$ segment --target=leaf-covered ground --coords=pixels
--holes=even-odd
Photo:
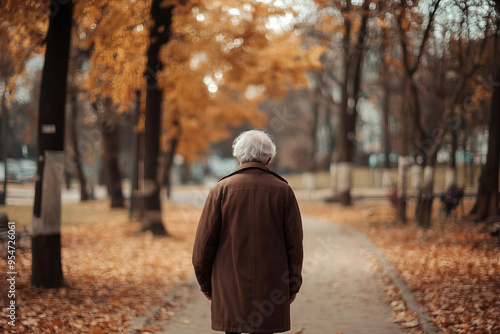
[[[171,292],[177,285],[185,283],[191,266],[191,246],[200,210],[185,205],[167,204],[164,209],[164,222],[172,238],[153,238],[151,234],[138,233],[141,226],[139,222],[129,221],[126,210],[109,210],[107,201],[78,204],[68,204],[63,207],[62,246],[62,262],[66,287],[59,289],[40,289],[31,287],[30,281],[31,271],[31,250],[27,248],[16,250],[16,269],[18,273],[16,283],[16,327],[12,328],[7,323],[8,319],[6,315],[7,289],[6,281],[3,274],[0,283],[2,316],[0,318],[0,332],[19,333],[123,333],[127,331],[132,318],[146,314],[152,307],[159,306],[163,297]],[[0,272],[6,273],[6,262],[3,258],[0,262]],[[9,213],[9,218],[13,219],[22,207],[13,208],[14,213]],[[1,257],[7,257],[4,250]]]
[[[395,224],[395,209],[387,202],[375,202],[359,201],[349,208],[345,208],[337,204],[309,203],[301,205],[302,213],[354,226],[380,248],[396,267],[405,281],[429,314],[442,333],[500,333],[500,248],[489,232],[489,227],[484,223],[476,223],[462,214],[462,207],[449,218],[439,212],[439,203],[435,201],[432,227],[428,229],[419,228],[412,220],[406,225]],[[395,321],[411,324],[407,316],[411,316],[394,296],[394,289],[388,288],[391,298],[395,299],[392,304],[395,311]],[[467,213],[472,203],[466,200],[463,212]],[[410,206],[407,213],[411,217],[415,209]]]
[[[154,238],[149,234],[138,233],[140,222],[129,221],[126,210],[108,210],[108,202],[91,202],[82,204],[68,204],[63,207],[62,247],[63,267],[67,287],[56,290],[31,288],[31,252],[29,248],[16,250],[16,269],[18,273],[16,284],[16,326],[11,333],[122,333],[127,331],[133,318],[147,314],[151,308],[160,306],[162,297],[172,293],[179,284],[184,284],[191,273],[191,247],[200,209],[181,204],[166,203],[164,210],[164,222],[172,236],[168,238]],[[477,224],[458,215],[448,218],[435,213],[433,228],[423,230],[411,222],[404,226],[394,223],[394,210],[388,202],[356,202],[351,208],[344,208],[337,204],[301,203],[302,213],[351,225],[370,238],[394,264],[443,333],[500,333],[500,250],[485,224]],[[416,328],[415,315],[402,304],[394,287],[387,283],[385,287],[395,313],[394,320],[409,328]],[[0,283],[2,315],[0,319],[0,332],[11,329],[7,324],[6,309],[7,280],[1,278]],[[8,211],[11,220],[22,220],[31,215],[29,207],[18,207]],[[6,273],[6,262],[3,258],[0,262],[0,272]],[[161,307],[161,314],[169,316],[168,307]],[[408,211],[411,217],[412,207]]]

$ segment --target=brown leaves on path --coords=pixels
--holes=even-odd
[[[438,213],[440,203],[434,202],[433,226],[428,229],[419,228],[414,221],[406,225],[396,224],[394,210],[388,202],[375,202],[361,201],[347,208],[335,204],[307,203],[301,205],[301,213],[353,226],[365,235],[384,252],[386,257],[393,263],[406,283],[429,314],[442,333],[500,333],[500,249],[489,233],[488,226],[484,223],[475,223],[466,217],[458,217],[459,213],[455,212],[451,217],[447,218]],[[395,318],[399,317],[409,326],[415,324],[411,321],[404,320],[404,311],[395,310]],[[472,203],[466,201],[464,211],[467,212]],[[393,308],[399,306],[398,302],[393,302]]]
[[[16,254],[16,269],[18,273],[16,284],[16,327],[12,328],[7,324],[8,318],[4,316],[0,317],[0,332],[7,330],[12,333],[122,333],[127,331],[131,318],[144,315],[152,308],[160,305],[162,297],[172,292],[174,287],[179,284],[185,284],[191,272],[191,246],[200,210],[189,206],[167,203],[163,211],[165,224],[173,237],[165,238],[155,238],[150,234],[139,233],[141,226],[140,222],[129,222],[126,210],[109,210],[106,201],[63,205],[62,248],[62,263],[66,287],[59,289],[45,289],[33,288],[30,283],[31,271],[31,249],[19,249]],[[5,310],[7,298],[1,298],[2,315],[6,314]],[[2,294],[7,291],[6,282],[3,278],[0,282]],[[6,260],[0,261],[0,271],[6,273]]]

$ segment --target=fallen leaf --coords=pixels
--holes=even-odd
[[[411,321],[402,323],[402,327],[403,326],[407,328],[411,328],[415,327],[419,325],[419,321],[418,320],[415,320]]]

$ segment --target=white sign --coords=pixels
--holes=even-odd
[[[54,134],[56,131],[56,125],[54,124],[42,124],[41,127],[41,132],[44,134]]]

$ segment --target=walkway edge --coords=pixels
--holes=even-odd
[[[176,286],[172,289],[171,293],[165,296],[162,300],[161,305],[151,308],[148,313],[144,316],[138,317],[133,318],[130,322],[129,329],[127,334],[140,334],[140,329],[146,327],[153,319],[156,316],[160,313],[161,307],[167,306],[171,306],[174,301],[180,297],[182,291],[192,288],[196,282],[194,277],[191,277],[186,284],[180,284]]]
[[[423,330],[426,334],[438,334],[440,333],[428,314],[417,300],[413,293],[400,276],[397,270],[394,266],[385,256],[380,249],[373,244],[366,236],[349,226],[341,225],[347,230],[367,249],[375,256],[394,285],[399,289],[401,296],[407,307],[417,313],[421,325]]]

